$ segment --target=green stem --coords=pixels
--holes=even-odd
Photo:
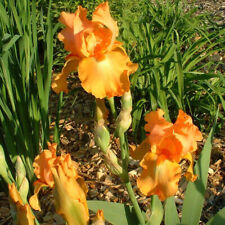
[[[140,225],[145,225],[145,221],[143,217],[142,213],[136,198],[130,182],[129,179],[128,172],[128,168],[129,156],[127,146],[127,141],[126,141],[124,133],[120,132],[122,133],[119,133],[120,145],[121,151],[121,155],[122,165],[124,170],[127,175],[127,180],[125,181],[124,182],[128,191],[129,196],[134,207],[135,211],[136,214],[139,221]]]
[[[122,133],[119,133],[120,144],[121,152],[121,157],[123,169],[127,172],[129,160],[129,156],[127,147],[124,133],[120,132]]]
[[[139,221],[140,225],[145,225],[145,221],[144,219],[138,203],[132,188],[130,181],[129,181],[126,183],[125,184],[128,191],[129,196],[133,205],[137,216]]]
[[[114,97],[110,97],[112,98],[108,98],[108,100],[112,114],[114,119],[118,118],[117,117],[117,113],[115,108]]]

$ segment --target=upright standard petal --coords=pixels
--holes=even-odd
[[[137,68],[137,64],[132,65],[129,58],[121,47],[117,47],[112,52],[108,52],[104,55],[104,59],[98,61],[95,57],[83,58],[80,62],[78,68],[78,74],[80,79],[82,83],[81,84],[84,89],[89,93],[93,94],[97,98],[101,99],[107,97],[109,98],[115,96],[122,96],[125,92],[129,91],[130,86],[129,77],[130,73],[134,72]]]
[[[182,156],[186,155],[189,152],[193,152],[197,150],[197,141],[201,141],[202,139],[202,135],[198,128],[198,127],[195,126],[192,121],[192,118],[181,110],[179,110],[178,118],[173,127],[174,133],[174,134],[178,140],[182,143],[183,147],[182,152]]]
[[[103,2],[105,3],[100,4],[95,10],[92,17],[92,21],[94,22],[98,22],[102,24],[108,28],[109,28],[112,33],[111,44],[110,42],[109,48],[111,48],[115,40],[118,35],[119,31],[117,24],[117,22],[113,20],[112,16],[111,18],[108,2]]]
[[[78,8],[75,13],[70,13],[62,12],[60,16],[59,21],[65,25],[66,26],[58,35],[59,40],[63,42],[65,50],[69,51],[70,52],[74,55],[78,57],[85,57],[89,55],[86,48],[85,49],[85,44],[83,38],[82,32],[83,30],[91,27],[92,25],[91,21],[89,21],[86,17],[87,13],[87,9],[80,7],[82,6],[78,6]]]
[[[141,176],[137,179],[137,184],[140,190],[143,194],[148,196],[153,195],[155,194],[159,196],[160,200],[163,201],[167,198],[174,195],[177,192],[178,188],[178,182],[180,178],[181,174],[181,170],[179,164],[170,161],[166,159],[163,155],[159,156],[156,154],[149,152],[144,157],[140,164],[143,169]]]
[[[150,144],[153,145],[157,145],[166,134],[168,131],[173,125],[173,124],[169,122],[163,117],[164,113],[164,111],[160,109],[156,110],[158,111],[153,111],[147,114],[146,113],[145,120],[147,123],[144,127],[145,131],[150,133],[149,138]]]
[[[34,173],[41,183],[44,183],[50,187],[53,187],[54,183],[54,182],[51,171],[51,167],[53,166],[54,162],[56,159],[56,153],[53,149],[53,151],[48,150],[44,150],[36,157],[34,162],[33,165],[34,169]]]
[[[64,66],[60,74],[56,75],[53,79],[51,86],[54,92],[58,94],[62,91],[66,93],[68,93],[67,82],[67,78],[70,73],[76,71],[77,69],[78,64],[78,60],[77,57],[69,57]]]

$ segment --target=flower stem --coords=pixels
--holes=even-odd
[[[111,112],[113,116],[114,119],[118,118],[117,117],[117,113],[115,108],[114,97],[110,97],[112,98],[108,98],[108,101],[110,106]]]
[[[127,143],[124,133],[120,132],[119,135],[120,142],[121,154],[122,165],[124,170],[127,175],[127,179],[123,181],[128,191],[129,197],[134,207],[135,211],[136,214],[139,221],[140,225],[145,225],[145,221],[143,217],[142,213],[136,198],[134,192],[132,188],[132,186],[129,180],[128,171],[128,167],[129,157]]]
[[[138,203],[133,191],[130,181],[129,181],[126,183],[125,184],[128,191],[129,196],[133,205],[137,216],[139,221],[140,225],[145,225],[145,221],[144,219]]]

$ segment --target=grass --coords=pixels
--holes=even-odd
[[[219,104],[224,111],[225,108],[223,96],[224,90],[224,78],[218,69],[220,62],[214,62],[209,58],[216,54],[224,52],[225,44],[225,31],[221,28],[213,26],[208,22],[207,15],[196,15],[196,9],[192,8],[185,12],[185,1],[156,1],[153,4],[151,1],[141,0],[139,1],[123,1],[123,10],[121,18],[121,34],[120,38],[125,44],[127,50],[133,61],[139,63],[139,70],[131,78],[132,89],[134,97],[133,122],[133,130],[136,138],[143,125],[141,122],[144,114],[149,111],[161,108],[165,111],[165,115],[168,120],[175,118],[178,109],[182,109],[192,115],[195,121],[204,130],[212,125]],[[219,117],[221,122],[225,120],[221,110]]]
[[[49,4],[47,18],[44,24],[41,18],[41,14],[37,14],[35,2],[9,0],[11,1],[4,1],[0,3],[1,12],[0,19],[1,29],[0,33],[1,45],[0,64],[1,62],[0,73],[0,128],[2,135],[0,138],[0,142],[3,147],[9,167],[13,174],[15,173],[14,164],[15,164],[17,155],[20,155],[26,168],[29,181],[33,180],[33,174],[32,163],[40,148],[45,147],[49,138],[49,128],[48,105],[52,72],[53,58],[53,29],[51,21],[50,7],[51,1]],[[39,49],[40,44],[38,40],[40,36],[44,36],[42,44],[45,48]],[[37,21],[40,20],[41,28],[37,31]]]

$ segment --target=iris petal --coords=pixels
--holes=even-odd
[[[129,74],[134,71],[138,67],[131,63],[128,56],[124,52],[122,48],[117,47],[117,48],[110,52],[106,53],[104,59],[98,61],[95,57],[83,58],[80,62],[78,68],[78,74],[80,79],[82,83],[81,84],[84,89],[88,92],[92,94],[97,98],[101,99],[107,97],[109,98],[115,96],[122,96],[125,92],[129,91],[130,85],[129,78]]]
[[[53,90],[58,94],[62,91],[66,93],[68,93],[67,82],[67,78],[70,73],[77,70],[78,62],[77,58],[75,57],[69,57],[64,66],[60,74],[59,74],[53,78],[52,85],[51,85]]]
[[[156,154],[149,152],[144,157],[140,164],[142,166],[143,170],[141,176],[137,179],[137,184],[140,190],[143,194],[148,196],[156,194],[162,201],[169,197],[174,195],[177,192],[178,188],[178,182],[180,178],[181,174],[181,170],[179,164],[172,162],[168,160],[163,156],[159,156]]]

